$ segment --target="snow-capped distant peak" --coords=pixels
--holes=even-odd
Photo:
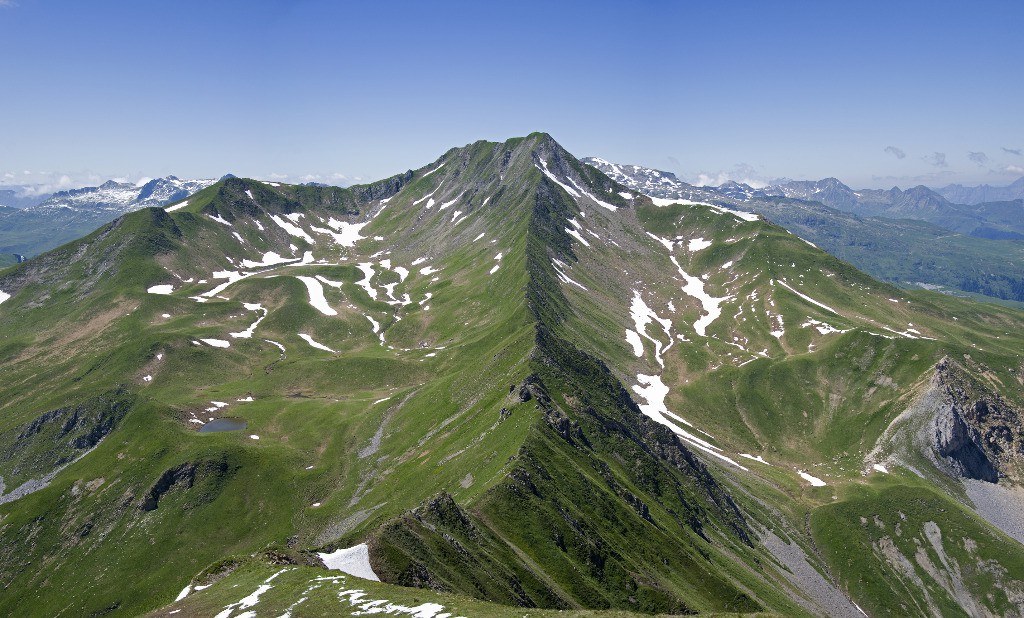
[[[215,179],[183,180],[173,176],[154,179],[144,178],[135,183],[117,180],[109,180],[97,187],[89,187],[57,192],[32,209],[40,211],[57,210],[88,211],[92,212],[105,211],[118,215],[148,207],[159,207],[185,198],[213,184]]]

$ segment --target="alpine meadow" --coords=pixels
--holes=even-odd
[[[193,187],[186,199],[127,212],[78,239],[0,271],[0,613],[12,616],[286,616],[367,615],[449,617],[702,615],[839,616],[1024,616],[1024,360],[1024,314],[1018,309],[879,281],[770,220],[801,202],[765,197],[756,205],[708,191],[699,200],[652,192],[602,160],[580,160],[543,132],[500,142],[480,141],[450,150],[425,166],[375,182],[342,187],[229,177]]]

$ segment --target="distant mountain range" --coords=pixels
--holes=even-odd
[[[593,157],[584,160],[614,178],[650,195],[663,194],[691,200],[705,200],[725,197],[741,202],[760,201],[780,197],[817,202],[838,210],[866,217],[880,217],[926,221],[958,233],[989,239],[1024,239],[1024,177],[1007,187],[964,187],[953,184],[937,191],[921,185],[904,190],[899,188],[854,190],[835,178],[812,181],[788,181],[758,188],[746,184],[729,181],[717,187],[698,187],[681,181],[672,173],[644,168],[640,166],[615,164]]]
[[[967,187],[957,184],[950,184],[935,191],[952,202],[966,204],[977,204],[985,202],[1019,200],[1024,198],[1024,176],[1010,185],[1003,187],[993,187],[987,184],[973,187]]]
[[[110,180],[99,186],[57,192],[37,203],[25,206],[27,198],[18,198],[16,190],[8,189],[0,192],[0,244],[0,254],[18,254],[33,256],[80,237],[121,215],[144,208],[162,206],[185,198],[215,183],[215,179],[188,180],[169,176],[148,181],[141,185]]]
[[[817,181],[792,181],[751,191],[748,199],[781,196],[796,199],[816,201],[831,207],[863,216],[913,219],[927,221],[953,231],[983,238],[1004,239],[1024,239],[1024,204],[1019,197],[1003,201],[957,203],[936,191],[924,186],[917,186],[903,191],[897,187],[887,190],[853,190],[833,177]],[[1011,195],[1013,191],[1001,191],[1005,195]],[[1024,189],[1024,178],[1020,185]]]
[[[38,205],[47,198],[50,194],[35,195],[25,191],[25,187],[17,186],[12,187],[0,187],[0,206],[19,209],[26,208]]]
[[[698,187],[679,180],[674,174],[633,165],[622,165],[591,157],[583,160],[619,182],[649,196],[721,205],[755,212],[880,279],[898,284],[982,294],[1006,300],[1024,301],[1024,233],[1024,206],[1020,200],[969,205],[954,204],[928,188],[855,191],[834,178],[815,181],[791,181],[761,188],[731,181],[717,187]]]
[[[194,180],[182,180],[173,175],[151,180],[140,186],[134,183],[120,182],[110,180],[97,187],[89,187],[57,192],[33,208],[39,211],[53,210],[106,211],[119,215],[145,207],[160,206],[183,199],[196,192],[214,183],[216,179]]]

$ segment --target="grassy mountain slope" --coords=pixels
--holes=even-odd
[[[654,204],[579,162],[544,133],[500,143],[479,142],[448,152],[431,165],[369,185],[340,189],[226,179],[171,207],[134,212],[68,245],[0,273],[3,375],[0,385],[0,547],[4,547],[0,611],[21,614],[140,614],[168,604],[189,582],[214,586],[175,605],[201,615],[240,600],[233,586],[270,585],[258,611],[284,608],[307,595],[310,615],[338,610],[338,596],[314,552],[367,542],[373,570],[386,582],[432,589],[412,592],[374,584],[367,589],[403,604],[443,598],[444,605],[500,615],[502,606],[674,613],[775,612],[785,615],[884,614],[1019,614],[1024,548],[980,516],[965,476],[992,468],[1001,487],[1019,481],[1015,449],[1022,405],[1020,313],[934,294],[909,293],[876,281],[778,227],[715,206]],[[245,429],[212,433],[196,431],[216,418],[245,422]],[[271,582],[274,562],[295,567]]]

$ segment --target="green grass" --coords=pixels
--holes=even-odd
[[[763,526],[797,542],[826,577],[840,581],[856,600],[901,597],[901,588],[882,575],[860,581],[865,569],[885,569],[869,549],[880,537],[859,525],[859,513],[894,503],[914,518],[905,527],[917,535],[931,515],[904,502],[919,499],[948,513],[938,527],[976,539],[980,557],[1000,560],[1014,580],[1022,553],[957,504],[940,482],[862,476],[863,457],[928,382],[935,363],[948,354],[1016,406],[1024,402],[1020,385],[1021,313],[1009,309],[880,283],[775,226],[739,220],[704,207],[643,205],[616,213],[575,199],[536,169],[535,155],[600,198],[624,206],[616,185],[584,168],[543,134],[499,144],[480,142],[450,152],[430,166],[367,186],[344,189],[268,185],[234,178],[197,193],[180,211],[143,210],[0,275],[0,289],[16,293],[0,307],[0,453],[12,453],[0,466],[8,486],[37,477],[68,454],[67,440],[91,430],[99,420],[62,435],[52,423],[28,442],[21,437],[34,420],[53,410],[92,409],[97,397],[120,392],[129,402],[95,450],[58,473],[48,487],[0,507],[1,611],[12,614],[140,614],[170,603],[194,575],[223,560],[290,546],[297,552],[369,541],[377,568],[394,582],[429,584],[464,596],[366,583],[368,591],[403,604],[442,598],[459,612],[501,616],[513,610],[483,600],[571,609],[613,608],[624,611],[801,612],[780,565],[755,538]],[[771,466],[745,461],[746,471],[708,455],[640,414],[636,375],[659,375],[670,389],[665,402],[725,455],[762,454]],[[246,595],[275,571],[257,560],[177,606],[203,616]],[[666,249],[646,232],[665,238],[708,239],[712,246],[694,253],[677,246],[672,256],[715,297],[730,296],[703,338],[693,328],[704,309],[686,292]],[[639,358],[625,341],[634,291],[660,316],[671,320],[672,346],[658,358],[650,340]],[[319,263],[281,266],[239,281],[201,304],[193,299],[223,280],[212,276],[270,251],[299,259],[308,250]],[[355,247],[339,247],[315,231],[312,242],[290,235],[270,218],[290,214],[309,230],[330,220],[369,221]],[[319,570],[303,567],[280,575],[258,609],[282,612],[302,595]],[[352,611],[326,583],[292,615]],[[335,316],[314,309],[298,276],[319,276],[341,284],[323,288]],[[225,416],[245,419],[245,431],[199,435],[193,421]],[[994,589],[1017,584],[978,574],[967,586],[978,599],[993,592],[993,611],[1007,608]],[[270,312],[250,339],[232,338],[258,317],[242,305],[256,301]],[[365,262],[374,263],[376,299],[358,285]],[[837,315],[781,287],[782,281],[842,313]],[[810,488],[795,468],[826,478],[828,487]],[[589,248],[566,233],[572,218],[583,227]],[[529,375],[538,390],[525,402],[517,394]],[[555,259],[586,289],[559,280]],[[847,562],[840,543],[857,541],[858,557]],[[412,303],[388,305],[384,284]],[[228,349],[194,344],[200,337],[227,340]],[[161,282],[175,286],[169,297],[145,292]],[[315,350],[298,335],[303,332],[336,351]],[[941,609],[953,608],[939,590],[925,587]],[[820,334],[810,319],[850,332]],[[668,344],[660,323],[650,322],[647,333]],[[407,278],[380,266],[383,259],[409,270]],[[782,316],[786,334],[775,338],[773,316]],[[925,339],[893,335],[915,328]],[[367,316],[383,327],[383,345]],[[158,494],[158,509],[140,508]]]
[[[541,618],[557,616],[568,618],[626,618],[651,615],[624,611],[562,610],[546,610],[504,606],[441,592],[409,588],[373,582],[301,565],[273,566],[254,560],[245,560],[225,577],[214,579],[211,587],[190,594],[184,599],[149,615],[166,615],[167,611],[180,610],[179,616],[210,616],[255,591],[271,577],[270,588],[258,597],[258,603],[252,607],[258,614],[279,615],[289,610],[296,618],[327,615],[338,616],[359,615],[362,607],[371,602],[385,600],[393,606],[413,608],[428,604],[437,604],[453,615],[476,616],[491,616],[495,618]],[[701,615],[717,618],[739,615],[732,613],[709,613]],[[365,595],[354,597],[349,591],[362,591]],[[776,616],[781,614],[764,613],[759,616]]]
[[[975,613],[955,596],[956,585],[963,586],[980,605],[997,616],[1017,611],[1015,603],[1008,595],[1015,595],[1024,576],[1024,560],[1018,544],[980,521],[972,511],[912,478],[904,476],[899,479],[878,478],[873,483],[852,488],[841,502],[819,508],[812,513],[811,524],[815,539],[847,589],[871,615],[928,615],[937,611],[949,616],[966,616]],[[887,559],[880,548],[890,543],[905,561],[901,568],[899,558]],[[925,534],[926,526],[935,526],[941,538],[937,547]],[[945,573],[937,577],[929,573],[926,564]],[[925,586],[915,585],[915,578]]]

